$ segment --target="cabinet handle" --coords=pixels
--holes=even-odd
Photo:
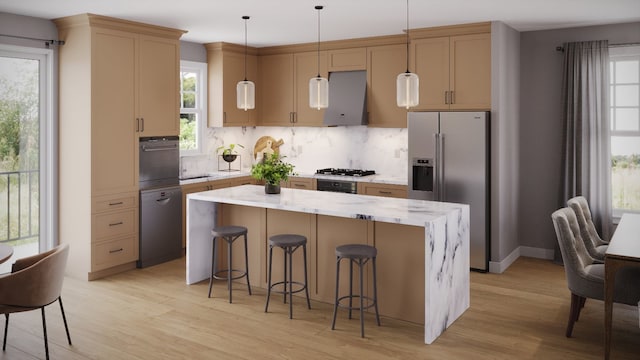
[[[293,123],[293,112],[290,112],[289,115],[289,122],[292,123]]]
[[[134,131],[139,132],[140,125],[139,122],[139,118],[137,118],[135,119],[136,123],[136,130]]]
[[[144,121],[144,118],[140,118],[141,122],[141,128],[140,132],[144,132],[144,126],[145,128],[144,123],[145,125]]]
[[[455,103],[455,99],[454,92],[453,90],[451,91],[450,92],[450,103],[453,104]]]
[[[110,250],[109,253],[111,254],[119,252],[121,252],[125,249],[122,248],[121,248],[114,250]]]
[[[120,222],[112,223],[109,224],[109,226],[114,226],[123,225],[123,223],[121,220]]]
[[[124,202],[121,201],[117,202],[109,203],[109,207],[110,206],[122,205],[123,203]]]
[[[297,112],[293,112],[293,122],[296,123],[298,122],[297,117]]]
[[[390,191],[384,191],[380,190],[379,193],[381,194],[390,195],[393,193]]]
[[[448,94],[449,96],[449,91],[445,91],[445,104],[449,104],[449,99]]]

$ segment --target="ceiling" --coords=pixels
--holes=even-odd
[[[243,15],[252,16],[248,23],[248,45],[259,47],[317,41],[317,12],[314,5],[324,5],[320,20],[322,41],[396,34],[400,34],[406,26],[406,0],[182,0],[0,0],[0,12],[50,19],[84,13],[91,13],[135,21],[187,30],[182,40],[200,43],[223,41],[244,44],[244,28]],[[640,0],[410,0],[409,28],[418,28],[486,21],[501,21],[519,31],[526,31],[640,21]]]

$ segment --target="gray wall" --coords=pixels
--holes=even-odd
[[[596,40],[609,40],[609,44],[630,43],[640,43],[640,23],[630,23],[521,33],[521,62],[520,125],[519,138],[520,146],[519,161],[520,165],[519,212],[518,230],[520,245],[538,248],[555,249],[556,239],[550,214],[559,207],[564,206],[560,191],[561,187],[561,152],[562,146],[561,91],[563,53],[554,50],[565,42]]]
[[[57,29],[55,25],[52,21],[45,19],[23,16],[0,12],[0,43],[27,47],[40,48],[46,48],[43,41],[37,41],[7,37],[1,35],[11,35],[36,38],[49,39],[57,39],[58,35]]]
[[[195,43],[191,42],[181,41],[180,44],[180,56],[181,60],[207,63],[207,55],[206,50],[203,44]]]
[[[491,239],[492,237],[490,272],[501,272],[505,270],[496,262],[501,262],[519,246],[517,231],[518,223],[517,214],[518,194],[517,190],[518,178],[518,161],[519,141],[518,134],[519,122],[520,60],[519,56],[520,40],[520,33],[501,22],[492,22],[492,75],[491,162]]]

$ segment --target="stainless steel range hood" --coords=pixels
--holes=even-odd
[[[366,80],[366,70],[359,71],[350,71],[332,72],[329,76],[329,106],[325,112],[323,125],[327,126],[350,125],[367,125]]]

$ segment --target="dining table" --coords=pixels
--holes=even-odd
[[[640,214],[628,213],[624,213],[612,237],[608,247],[605,253],[605,352],[604,356],[605,360],[610,358],[612,328],[612,320],[615,277],[618,270],[624,267],[640,267]]]
[[[0,243],[0,264],[3,263],[9,259],[13,254],[13,247],[10,246],[2,243]]]

